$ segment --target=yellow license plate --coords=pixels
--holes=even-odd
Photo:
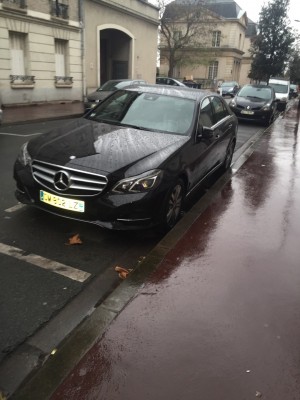
[[[254,113],[254,111],[244,110],[241,111],[242,114],[253,115]]]
[[[84,212],[85,210],[85,202],[83,201],[57,196],[42,190],[40,190],[40,201],[55,207],[77,212]]]

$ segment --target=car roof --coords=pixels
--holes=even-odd
[[[208,91],[206,90],[196,89],[188,87],[178,86],[162,85],[156,84],[158,85],[143,85],[136,85],[125,87],[127,88],[123,90],[141,91],[145,93],[149,93],[158,94],[176,97],[182,97],[198,101],[205,97],[209,95],[213,95],[217,97],[221,97],[217,93]]]
[[[274,89],[271,86],[263,84],[248,84],[243,86],[244,87],[248,87],[261,88],[265,88]]]
[[[129,81],[144,81],[144,79],[133,79],[128,78],[124,79],[112,79],[105,82],[105,83],[110,82],[121,82],[126,81],[124,82]]]
[[[225,81],[220,85],[236,85],[239,84],[235,81]]]

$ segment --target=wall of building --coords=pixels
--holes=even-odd
[[[90,1],[84,1],[85,27],[85,59],[86,91],[88,93],[101,85],[100,56],[100,32],[106,29],[113,29],[121,32],[125,34],[130,42],[129,57],[129,71],[128,78],[137,79],[143,79],[150,83],[154,83],[156,74],[157,47],[158,25],[158,10],[152,5],[136,0],[119,0],[110,1],[106,0]]]
[[[26,9],[11,9],[11,5],[4,1],[0,6],[0,91],[3,105],[51,102],[64,101],[78,101],[82,100],[83,91],[82,78],[81,33],[78,15],[78,0],[69,0],[69,19],[65,20],[51,16],[50,4],[48,0],[28,0]],[[34,84],[18,82],[18,84],[12,84],[10,76],[12,72],[12,61],[9,37],[11,31],[21,33],[26,37],[25,75],[34,76]],[[73,78],[73,83],[57,85],[55,81],[56,72],[55,59],[55,38],[66,41],[68,48],[66,63],[69,76]]]

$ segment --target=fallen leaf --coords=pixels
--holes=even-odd
[[[80,238],[79,235],[80,234],[76,234],[70,238],[69,239],[69,243],[66,243],[66,245],[76,245],[81,244],[83,243]]]
[[[128,274],[132,272],[132,269],[127,269],[122,267],[116,266],[115,269],[116,272],[118,272],[120,278],[122,279],[126,279],[128,275]]]

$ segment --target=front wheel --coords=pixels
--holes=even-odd
[[[184,182],[180,178],[173,187],[171,187],[166,196],[162,210],[161,220],[161,224],[163,228],[168,230],[174,227],[177,222],[178,222],[183,206],[185,194]]]
[[[231,140],[231,141],[228,146],[226,152],[225,160],[224,161],[221,168],[222,168],[224,172],[230,167],[232,160],[234,152],[235,146],[235,140]]]

